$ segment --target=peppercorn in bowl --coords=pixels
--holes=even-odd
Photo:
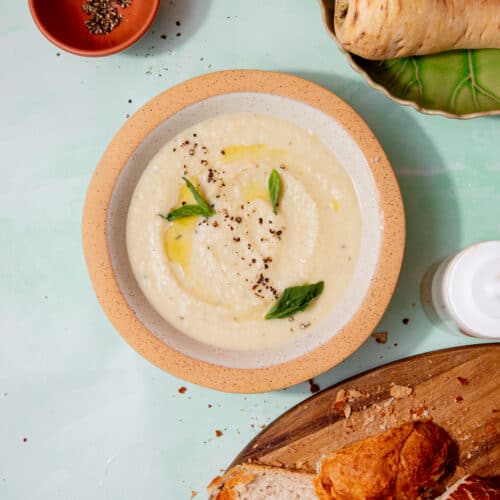
[[[43,35],[50,41],[62,49],[77,55],[90,57],[111,55],[127,48],[139,40],[151,25],[157,13],[159,6],[159,0],[76,0],[72,1],[62,0],[29,0],[29,5],[33,20]]]
[[[289,75],[260,71],[226,71],[205,75],[183,83],[154,98],[129,119],[106,150],[88,189],[83,218],[83,242],[88,269],[97,295],[107,315],[125,340],[147,359],[176,376],[209,387],[232,392],[257,392],[282,388],[310,378],[338,364],[361,345],[378,322],[392,294],[400,268],[404,241],[404,216],[400,193],[393,172],[380,146],[360,117],[346,104],[330,92],[310,82]]]

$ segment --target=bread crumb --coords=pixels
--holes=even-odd
[[[411,416],[414,421],[419,420],[423,418],[428,418],[429,416],[429,412],[426,407],[422,406],[420,406],[416,408],[410,408],[409,412]]]
[[[179,387],[178,391],[180,394],[184,394],[187,390],[187,388],[183,386]]]
[[[346,393],[344,389],[340,389],[337,393],[336,396],[335,403],[342,402],[345,400],[345,395]]]
[[[346,401],[345,398],[346,393],[344,389],[341,389],[337,392],[335,401],[333,405],[332,409],[335,414],[340,414],[345,412]]]
[[[401,399],[407,397],[412,393],[412,389],[411,387],[396,385],[392,385],[390,389],[390,395],[395,398],[397,399]]]
[[[394,401],[394,397],[392,397],[388,399],[384,404],[384,408],[388,408],[393,402]]]
[[[347,420],[350,417],[351,413],[352,410],[350,405],[348,404],[346,404],[344,408],[344,415]]]
[[[365,414],[365,419],[364,426],[365,428],[375,420],[375,415],[372,414],[372,415]]]
[[[216,437],[220,437],[224,434],[223,433],[222,431],[217,429],[215,432],[216,436]]]
[[[277,460],[274,460],[270,462],[269,465],[275,467],[284,467],[284,463]]]
[[[339,401],[335,403],[334,402],[332,409],[334,414],[339,414],[344,411],[343,410],[346,404],[345,401]]]
[[[385,344],[387,342],[387,338],[388,334],[387,331],[382,331],[384,332],[375,332],[371,334],[371,337],[373,337],[377,343],[381,344]]]
[[[350,389],[348,392],[348,399],[351,400],[349,401],[354,400],[362,396],[362,393],[354,389]]]
[[[190,498],[192,499],[198,495],[198,492],[194,490],[191,491],[191,496]]]

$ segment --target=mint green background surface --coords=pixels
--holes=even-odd
[[[187,384],[150,365],[121,340],[100,309],[87,276],[80,241],[80,225],[83,200],[93,169],[109,141],[130,114],[152,97],[176,83],[203,73],[230,68],[257,68],[289,72],[320,83],[347,101],[362,115],[382,143],[399,178],[407,213],[408,234],[405,260],[397,291],[377,330],[388,330],[388,344],[380,345],[371,338],[351,357],[316,380],[322,388],[362,371],[412,354],[480,341],[446,334],[427,320],[419,300],[419,282],[429,265],[472,242],[500,237],[500,120],[494,117],[461,121],[423,115],[393,102],[371,88],[353,71],[323,28],[318,4],[311,0],[235,2],[228,0],[193,0],[163,1],[157,20],[147,36],[125,53],[101,59],[90,59],[69,55],[48,43],[35,28],[24,1],[5,0],[0,3],[2,58],[1,89],[0,280],[0,499],[188,499],[194,489],[204,499],[204,487],[264,425],[309,395],[308,383],[277,392],[250,396],[225,394]],[[176,390],[184,384],[188,391],[182,395]],[[223,430],[223,437],[215,438],[215,429]]]

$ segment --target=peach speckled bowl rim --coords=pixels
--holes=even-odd
[[[284,388],[307,380],[335,366],[355,351],[370,335],[388,306],[397,282],[402,262],[405,238],[405,223],[403,203],[396,178],[382,147],[361,117],[345,102],[328,90],[306,80],[287,74],[255,70],[230,70],[203,75],[178,84],[149,101],[124,124],[106,149],[91,179],[83,209],[82,232],[84,253],[90,277],[100,304],[111,322],[128,344],[153,364],[174,375],[190,382],[222,391],[243,393],[262,392]],[[254,92],[286,97],[319,109],[341,124],[362,151],[371,170],[378,193],[380,207],[384,221],[379,258],[373,278],[362,305],[348,323],[328,341],[316,349],[292,360],[263,368],[242,369],[220,366],[190,357],[172,348],[152,334],[138,319],[123,296],[113,272],[107,241],[107,212],[116,181],[131,155],[149,134],[161,123],[182,109],[213,96],[236,92]]]

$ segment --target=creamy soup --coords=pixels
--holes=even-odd
[[[288,122],[267,115],[240,113],[223,115],[200,123],[181,133],[164,146],[144,170],[133,195],[127,217],[127,247],[132,270],[143,293],[160,315],[183,333],[207,344],[230,349],[256,349],[274,347],[291,342],[306,329],[314,328],[332,309],[344,292],[354,271],[360,249],[361,219],[356,192],[349,177],[330,150],[314,135]],[[324,292],[304,310],[284,319],[263,319],[286,288],[324,280]],[[215,213],[209,217],[198,215],[171,220],[164,219],[172,210],[197,203],[182,177],[189,180]],[[273,170],[277,171],[282,185],[275,214],[268,189],[269,176]]]

